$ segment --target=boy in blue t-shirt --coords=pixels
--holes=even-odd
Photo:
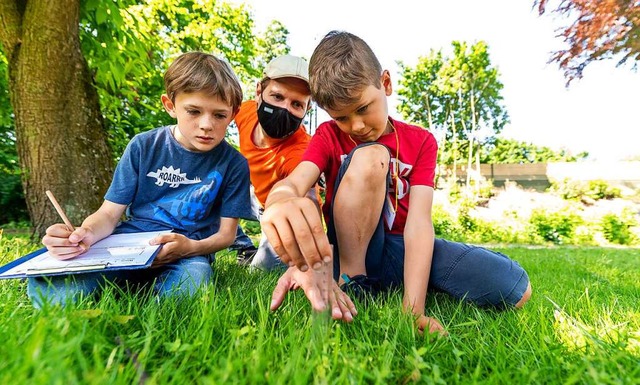
[[[161,97],[164,108],[177,121],[176,125],[161,127],[135,136],[130,142],[117,166],[112,182],[101,207],[72,232],[63,224],[55,224],[48,228],[42,241],[50,253],[60,259],[70,259],[84,253],[91,245],[113,233],[124,233],[166,230],[174,231],[151,240],[151,244],[164,244],[150,269],[92,273],[29,279],[28,293],[35,307],[40,307],[44,303],[61,304],[98,291],[104,282],[155,283],[153,288],[159,296],[174,295],[193,295],[199,287],[209,282],[213,273],[210,262],[216,252],[226,248],[234,242],[238,218],[250,218],[249,171],[246,159],[224,140],[227,127],[234,117],[242,101],[241,86],[231,68],[226,62],[208,54],[193,52],[182,55],[171,64],[164,76],[166,94]],[[127,220],[119,222],[126,210]]]

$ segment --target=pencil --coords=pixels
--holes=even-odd
[[[74,227],[58,202],[51,192],[52,191],[46,190],[45,193],[53,205],[55,209],[67,227],[68,227],[69,231],[75,231]]]

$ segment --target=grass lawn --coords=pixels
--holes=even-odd
[[[192,301],[160,301],[141,294],[121,293],[111,287],[98,301],[87,301],[64,308],[33,309],[26,295],[24,280],[0,280],[0,384],[167,384],[264,384],[403,384],[407,383],[446,384],[462,383],[531,384],[640,384],[640,249],[569,248],[534,248],[515,247],[499,249],[521,263],[529,273],[535,294],[523,310],[500,312],[480,309],[437,293],[428,295],[428,313],[441,320],[451,335],[443,338],[417,335],[410,319],[400,312],[401,295],[395,292],[365,308],[359,306],[359,315],[352,324],[340,324],[312,314],[302,292],[292,293],[279,312],[269,313],[270,294],[279,274],[256,274],[236,265],[232,254],[220,255],[215,267],[217,280]],[[5,237],[0,242],[0,262],[6,263],[35,248],[22,239]]]

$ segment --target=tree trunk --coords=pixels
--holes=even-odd
[[[466,187],[468,188],[472,185],[470,185],[472,170],[473,172],[472,165],[473,165],[472,161],[474,141],[473,137],[469,134],[468,145],[467,163],[466,182]]]
[[[41,236],[49,225],[61,221],[43,193],[48,189],[52,191],[73,223],[79,225],[85,218],[99,207],[112,176],[113,166],[96,90],[86,62],[80,50],[79,37],[79,0],[46,0],[18,1],[0,0],[0,11],[4,20],[0,25],[0,38],[9,63],[9,84],[11,100],[14,111],[18,153],[23,174],[23,183],[27,205],[36,235]]]
[[[473,159],[473,152],[475,144],[476,139],[473,135],[477,133],[477,123],[475,118],[476,114],[475,109],[475,100],[474,96],[473,87],[471,87],[470,94],[471,123],[471,128],[470,128],[468,137],[469,141],[469,146],[467,172],[467,187],[471,186],[470,185],[470,180],[472,171]],[[477,196],[478,190],[479,179],[478,181],[479,170],[476,170],[477,172],[474,177],[475,179],[475,192]]]
[[[458,157],[457,150],[457,135],[454,114],[453,110],[451,110],[451,114],[450,116],[451,118],[452,136],[453,141],[452,145],[453,163],[452,161],[453,167],[453,179],[456,184],[457,182],[457,155]]]

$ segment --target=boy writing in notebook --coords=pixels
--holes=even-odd
[[[304,283],[305,293],[319,291],[312,272],[331,258],[333,245],[334,276],[343,290],[357,297],[365,298],[388,288],[404,287],[403,308],[415,316],[419,331],[444,332],[441,322],[425,314],[427,288],[443,291],[481,306],[503,307],[522,307],[532,293],[528,275],[516,262],[501,254],[478,247],[435,239],[431,217],[437,145],[431,133],[423,129],[391,118],[388,114],[387,98],[392,92],[390,73],[383,69],[368,44],[348,32],[329,32],[316,48],[310,60],[310,83],[313,99],[334,119],[319,126],[300,164],[288,177],[274,186],[269,195],[261,224],[269,240],[282,259],[291,265],[274,290],[272,308],[276,310],[293,284]],[[329,234],[324,233],[321,220],[313,203],[303,196],[324,171],[327,182],[326,199],[323,209]],[[315,309],[332,306],[332,312],[350,312],[331,295],[330,304],[322,303],[317,296],[307,296]]]
[[[135,136],[128,145],[118,165],[102,206],[72,232],[63,224],[55,224],[48,228],[42,241],[52,255],[60,259],[71,259],[83,253],[96,242],[113,233],[123,233],[168,230],[175,232],[154,238],[150,243],[163,245],[154,261],[151,269],[90,273],[29,279],[28,293],[35,306],[40,307],[45,302],[58,304],[97,292],[105,282],[144,284],[154,282],[154,291],[161,296],[193,295],[199,287],[209,282],[212,275],[211,261],[216,251],[227,248],[234,241],[238,219],[251,217],[249,189],[249,173],[246,159],[224,140],[227,127],[236,114],[242,100],[241,86],[228,63],[211,55],[198,52],[182,54],[171,64],[164,76],[166,94],[161,97],[162,104],[169,115],[176,119],[176,124],[155,129]],[[128,220],[120,221],[126,210]]]

